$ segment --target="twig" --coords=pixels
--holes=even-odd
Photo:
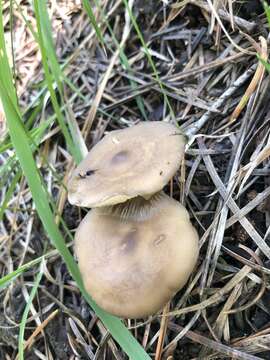
[[[208,171],[214,183],[220,194],[226,202],[227,205],[230,209],[235,214],[239,212],[239,208],[236,203],[231,197],[228,193],[223,183],[217,173],[215,168],[209,155],[203,155],[202,156]],[[263,238],[259,234],[245,217],[238,220],[244,228],[251,237],[252,239],[264,254],[270,259],[270,249]]]
[[[247,70],[235,81],[234,82],[231,87],[226,90],[220,97],[211,107],[211,110],[217,110],[222,106],[225,104],[226,100],[230,98],[236,91],[239,87],[241,87],[254,72],[258,64],[254,64]],[[212,111],[207,111],[204,115],[193,124],[188,127],[185,131],[185,134],[190,137],[194,136],[210,119],[212,115]]]

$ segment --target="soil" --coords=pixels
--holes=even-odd
[[[222,2],[220,9],[229,13],[229,2],[232,6],[233,28],[229,15],[220,18],[230,36],[230,40],[211,14],[206,1],[190,2],[181,8],[173,1],[150,1],[134,0],[133,12],[155,65],[154,71],[144,52],[139,37],[133,26],[123,49],[132,66],[129,71],[117,61],[112,71],[85,144],[90,148],[100,140],[105,132],[133,125],[145,117],[149,121],[172,120],[189,135],[190,144],[186,151],[185,172],[181,171],[173,178],[173,198],[183,199],[201,239],[200,259],[188,284],[171,300],[170,311],[177,311],[201,304],[197,311],[190,310],[169,318],[170,324],[165,329],[164,352],[158,359],[220,359],[237,358],[270,359],[270,292],[269,288],[270,260],[262,250],[258,250],[258,238],[270,247],[268,231],[270,223],[270,196],[266,195],[256,201],[270,187],[269,152],[265,154],[269,145],[269,74],[265,72],[233,123],[230,117],[244,95],[259,61],[255,52],[261,49],[260,36],[269,39],[269,30],[261,1]],[[46,259],[46,271],[33,304],[41,322],[56,310],[60,310],[36,337],[31,347],[25,351],[25,360],[40,359],[39,352],[56,360],[73,359],[127,359],[127,357],[106,333],[102,325],[85,302],[61,258],[55,254]],[[106,53],[96,38],[84,42],[92,30],[89,20],[77,2],[59,1],[65,10],[64,15],[54,8],[52,20],[58,59],[61,65],[79,49],[77,54],[67,68],[70,80],[81,92],[82,96],[76,96],[70,103],[70,112],[81,130],[86,120],[94,98],[116,48],[108,26],[103,25]],[[25,289],[29,290],[39,268],[33,266],[0,293],[0,359],[16,359],[19,325],[26,304]],[[47,155],[54,172],[48,166],[42,165],[43,176],[53,199],[59,204],[61,186],[60,181],[70,169],[70,157],[66,155],[66,144],[63,136],[54,124],[50,135],[42,150]],[[20,105],[24,110],[41,89],[43,73],[37,49],[29,49],[29,41],[24,44],[17,41],[20,53],[29,50],[29,58],[20,58],[17,50],[15,61],[17,68],[17,84]],[[8,272],[7,262],[11,259],[15,270],[24,251],[21,240],[25,240],[32,211],[30,198],[23,194],[16,224],[18,228],[13,236],[10,253],[4,246],[0,254],[2,276]],[[44,231],[35,212],[28,248],[25,254],[24,264],[51,250],[53,246]],[[125,321],[127,326],[137,326],[133,333],[141,344],[148,337],[146,349],[153,359],[156,352],[156,337],[161,325],[160,317],[155,316],[149,328],[143,321]],[[73,252],[72,242],[66,228],[73,234],[87,210],[74,207],[65,201],[61,214],[66,225],[59,226]],[[122,3],[109,16],[109,24],[120,43],[125,24],[125,9]],[[237,294],[238,281],[226,292],[227,285],[247,264],[253,268],[240,282],[240,290]],[[3,227],[7,233],[12,233],[11,207],[3,218]],[[264,157],[256,165],[245,183],[243,179],[250,165],[263,152]],[[38,324],[31,318],[25,330],[25,340],[29,338]],[[49,99],[43,109],[46,119],[54,112]],[[21,18],[15,13],[14,24],[16,32],[23,29]],[[220,106],[214,107],[227,90],[235,88]],[[65,85],[65,97],[70,100],[75,93]],[[109,0],[104,6],[108,15],[115,2]],[[34,17],[27,2],[22,2],[31,18],[34,24]],[[246,73],[246,79],[238,87],[234,82]],[[224,306],[237,311],[224,316]],[[38,126],[43,119],[39,113],[33,123]],[[185,328],[185,334],[174,342],[181,329]],[[246,213],[239,220],[239,212],[244,207]],[[185,179],[185,193],[182,189],[181,177]],[[229,207],[227,215],[223,218],[225,206]],[[222,199],[222,184],[227,192]],[[200,120],[205,116],[206,120],[199,128]],[[8,18],[9,12],[4,9],[4,18]],[[164,190],[170,195],[170,185]],[[230,223],[234,215],[238,217],[234,222]],[[5,30],[10,31],[8,20]],[[162,80],[163,89],[156,77]],[[243,22],[237,24],[236,16]],[[43,163],[37,155],[37,163]],[[230,189],[229,178],[234,185]]]

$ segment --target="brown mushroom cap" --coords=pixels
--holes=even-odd
[[[86,157],[74,171],[68,185],[68,196],[70,203],[78,206],[93,207],[97,207],[117,204],[138,196],[149,198],[150,195],[159,191],[165,186],[178,169],[183,156],[185,143],[184,137],[174,125],[159,121],[160,122],[145,122],[123,130],[112,131],[93,147]]]
[[[154,313],[161,309],[177,291],[184,286],[196,263],[198,255],[198,236],[189,219],[188,213],[184,207],[174,200],[163,194],[162,196],[155,196],[153,200],[134,199],[128,202],[126,209],[124,205],[107,208],[97,208],[90,211],[78,227],[75,238],[75,245],[79,266],[86,289],[101,308],[115,315],[126,318],[140,318]]]

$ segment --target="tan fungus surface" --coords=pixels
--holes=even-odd
[[[166,195],[158,196],[154,201],[146,202],[143,213],[137,209],[130,211],[130,217],[126,214],[123,219],[120,211],[112,211],[112,208],[99,208],[91,210],[82,221],[77,230],[75,239],[76,251],[80,268],[86,289],[100,306],[107,311],[117,316],[132,318],[144,317],[156,312],[180,289],[184,286],[195,265],[198,255],[198,236],[189,219],[188,213],[183,206]],[[150,204],[148,210],[146,205]]]
[[[87,156],[74,171],[68,184],[68,195],[70,203],[78,206],[93,207],[97,207],[117,204],[138,196],[149,198],[150,195],[159,191],[165,186],[175,173],[179,167],[184,153],[184,137],[174,125],[159,121],[161,122],[145,122],[123,130],[112,131],[90,150]]]

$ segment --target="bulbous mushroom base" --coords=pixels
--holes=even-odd
[[[86,289],[99,306],[110,313],[125,318],[141,318],[155,313],[161,309],[177,291],[184,286],[196,263],[198,255],[198,236],[189,219],[188,213],[184,207],[174,200],[165,195],[155,197],[153,201],[138,200],[137,206],[134,202],[121,207],[99,208],[90,211],[82,221],[76,233],[75,240],[75,245],[80,269]]]

